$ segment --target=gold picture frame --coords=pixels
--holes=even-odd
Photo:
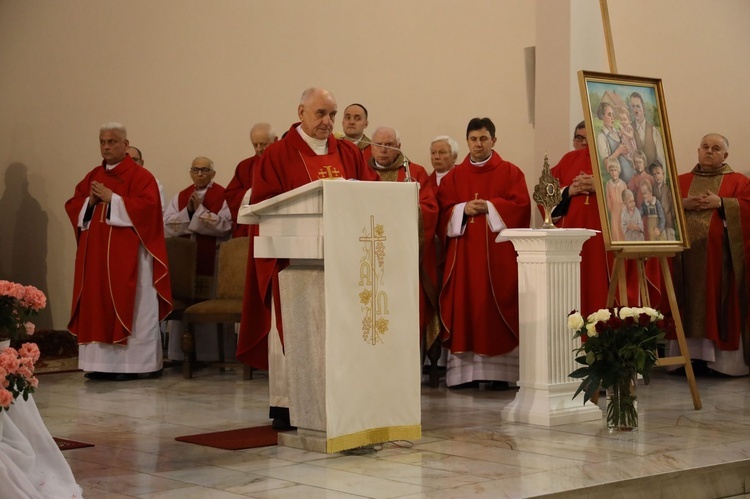
[[[584,71],[579,71],[578,75],[589,146],[592,150],[591,158],[597,193],[597,199],[605,245],[608,250],[633,248],[645,252],[681,251],[689,247],[681,199],[661,79]]]

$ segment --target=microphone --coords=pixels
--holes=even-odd
[[[398,151],[403,157],[403,163],[402,167],[404,168],[405,174],[404,182],[413,182],[414,180],[411,175],[409,165],[410,161],[402,150],[399,148],[376,143],[362,139],[360,139],[360,143],[368,144],[369,145],[383,148]]]

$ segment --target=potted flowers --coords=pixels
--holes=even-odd
[[[33,392],[39,382],[34,375],[34,365],[39,357],[39,349],[35,343],[25,343],[17,349],[9,346],[12,339],[15,345],[34,332],[34,324],[29,321],[30,317],[34,315],[46,306],[46,297],[41,291],[32,286],[25,286],[8,281],[0,280],[0,339],[6,339],[5,345],[0,345],[0,411],[7,410],[18,396],[22,396],[24,400],[28,400],[28,395]]]
[[[0,280],[0,340],[13,340],[18,341],[24,339],[29,335],[33,334],[35,327],[29,320],[31,316],[35,315],[46,306],[46,297],[40,290],[33,286],[25,286],[10,281]]]
[[[583,379],[574,395],[584,392],[584,403],[598,397],[600,387],[607,390],[607,425],[611,430],[636,430],[638,423],[635,388],[636,375],[641,375],[647,385],[650,381],[650,374],[657,361],[657,346],[668,330],[674,328],[672,321],[665,321],[661,313],[649,307],[639,308],[624,307],[620,308],[601,309],[584,319],[579,312],[573,311],[568,317],[568,326],[574,333],[574,338],[581,338],[583,343],[575,352],[577,356],[576,361],[583,366],[569,374],[570,378]]]

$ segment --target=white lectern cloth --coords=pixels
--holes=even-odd
[[[325,223],[324,229],[326,327],[326,379],[327,435],[330,451],[391,440],[421,438],[421,372],[419,346],[419,301],[418,184],[412,183],[347,182],[324,182],[323,210]]]

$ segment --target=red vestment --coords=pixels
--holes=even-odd
[[[470,352],[483,355],[494,356],[508,353],[518,346],[519,319],[518,314],[518,278],[515,248],[510,241],[495,243],[497,234],[492,232],[486,214],[470,217],[465,224],[465,232],[461,236],[447,238],[443,286],[440,296],[440,315],[445,329],[443,342],[453,353]],[[438,230],[444,238],[456,204],[476,199],[484,199],[493,205],[508,228],[528,228],[530,220],[530,200],[523,172],[516,166],[504,160],[495,151],[483,167],[471,165],[469,156],[442,179],[438,192],[440,214]]]
[[[437,173],[434,169],[428,176],[427,185],[437,190],[438,186],[437,179]]]
[[[143,245],[153,258],[153,285],[157,292],[160,321],[172,310],[171,296],[159,190],[154,176],[127,156],[115,168],[107,171],[104,164],[93,169],[76,187],[74,196],[66,202],[65,208],[76,234],[77,246],[71,316],[68,328],[77,338],[79,345],[95,342],[126,345],[133,327],[134,307],[137,285],[139,246]],[[100,202],[95,205],[87,231],[77,227],[81,208],[90,196],[92,181],[98,181],[121,197],[133,225],[129,227],[112,226],[107,223],[108,204]]]
[[[581,313],[585,316],[605,307],[614,260],[613,255],[605,250],[603,234],[599,232],[584,243],[582,250],[581,275]],[[571,196],[566,211],[555,225],[560,228],[584,228],[598,231],[602,230],[596,193],[588,195]],[[563,156],[557,165],[551,169],[551,174],[557,178],[563,188],[572,184],[575,177],[582,173],[592,175],[592,170],[589,147],[572,151]],[[650,305],[655,308],[659,305],[660,299],[661,277],[658,260],[650,258],[646,265],[647,282],[649,293]],[[629,306],[637,306],[640,302],[636,260],[626,260],[625,267]]]
[[[338,140],[331,134],[328,139],[328,155],[318,156],[303,139],[297,130],[299,123],[295,123],[282,139],[270,145],[265,149],[260,161],[255,167],[251,195],[251,203],[257,203],[306,184],[319,178],[328,178],[332,175],[362,180],[378,180],[377,175],[367,167],[357,146],[345,140]],[[249,252],[243,304],[243,311],[237,350],[237,358],[244,363],[263,370],[268,369],[268,351],[267,338],[271,323],[271,300],[272,294],[277,305],[280,301],[278,294],[278,273],[288,265],[288,260],[254,258],[252,243]],[[275,311],[279,334],[283,337],[280,306],[276,306]],[[331,171],[319,167],[320,161],[326,161]],[[311,172],[325,177],[311,176]]]
[[[750,362],[750,336],[748,332],[748,297],[750,293],[750,179],[725,165],[720,171],[702,173],[698,166],[691,172],[679,176],[681,195],[685,197],[704,194],[709,189],[723,198],[725,219],[721,218],[717,210],[685,211],[687,230],[690,239],[691,247],[673,260],[673,272],[676,292],[686,337],[711,339],[719,350],[738,350],[741,336],[744,346],[746,363]]]
[[[214,272],[217,247],[217,237],[198,233],[191,234],[195,237],[197,245],[197,258],[196,273],[203,276],[213,276]],[[225,188],[213,181],[206,190],[201,204],[210,212],[214,214],[218,214],[222,208],[225,200]],[[195,185],[191,185],[178,194],[178,208],[180,211],[186,208],[191,195],[195,192]]]
[[[560,228],[582,228],[596,230],[597,233],[583,244],[581,268],[581,313],[585,316],[599,309],[606,307],[606,301],[609,285],[609,280],[612,258],[605,249],[597,200],[596,193],[588,195],[570,196],[566,213],[554,224]],[[551,174],[559,180],[561,187],[566,187],[572,184],[575,177],[582,173],[592,174],[592,167],[588,148],[572,151],[563,156],[558,164],[551,169]]]
[[[239,237],[248,236],[249,232],[249,225],[237,223],[238,212],[242,202],[242,200],[248,189],[252,189],[253,171],[255,166],[258,162],[260,157],[256,155],[241,161],[237,166],[233,177],[225,190],[225,199],[232,215],[234,226],[232,237]]]
[[[367,164],[372,156],[371,144],[367,144],[364,148],[360,148],[360,150],[362,154],[364,163]]]

